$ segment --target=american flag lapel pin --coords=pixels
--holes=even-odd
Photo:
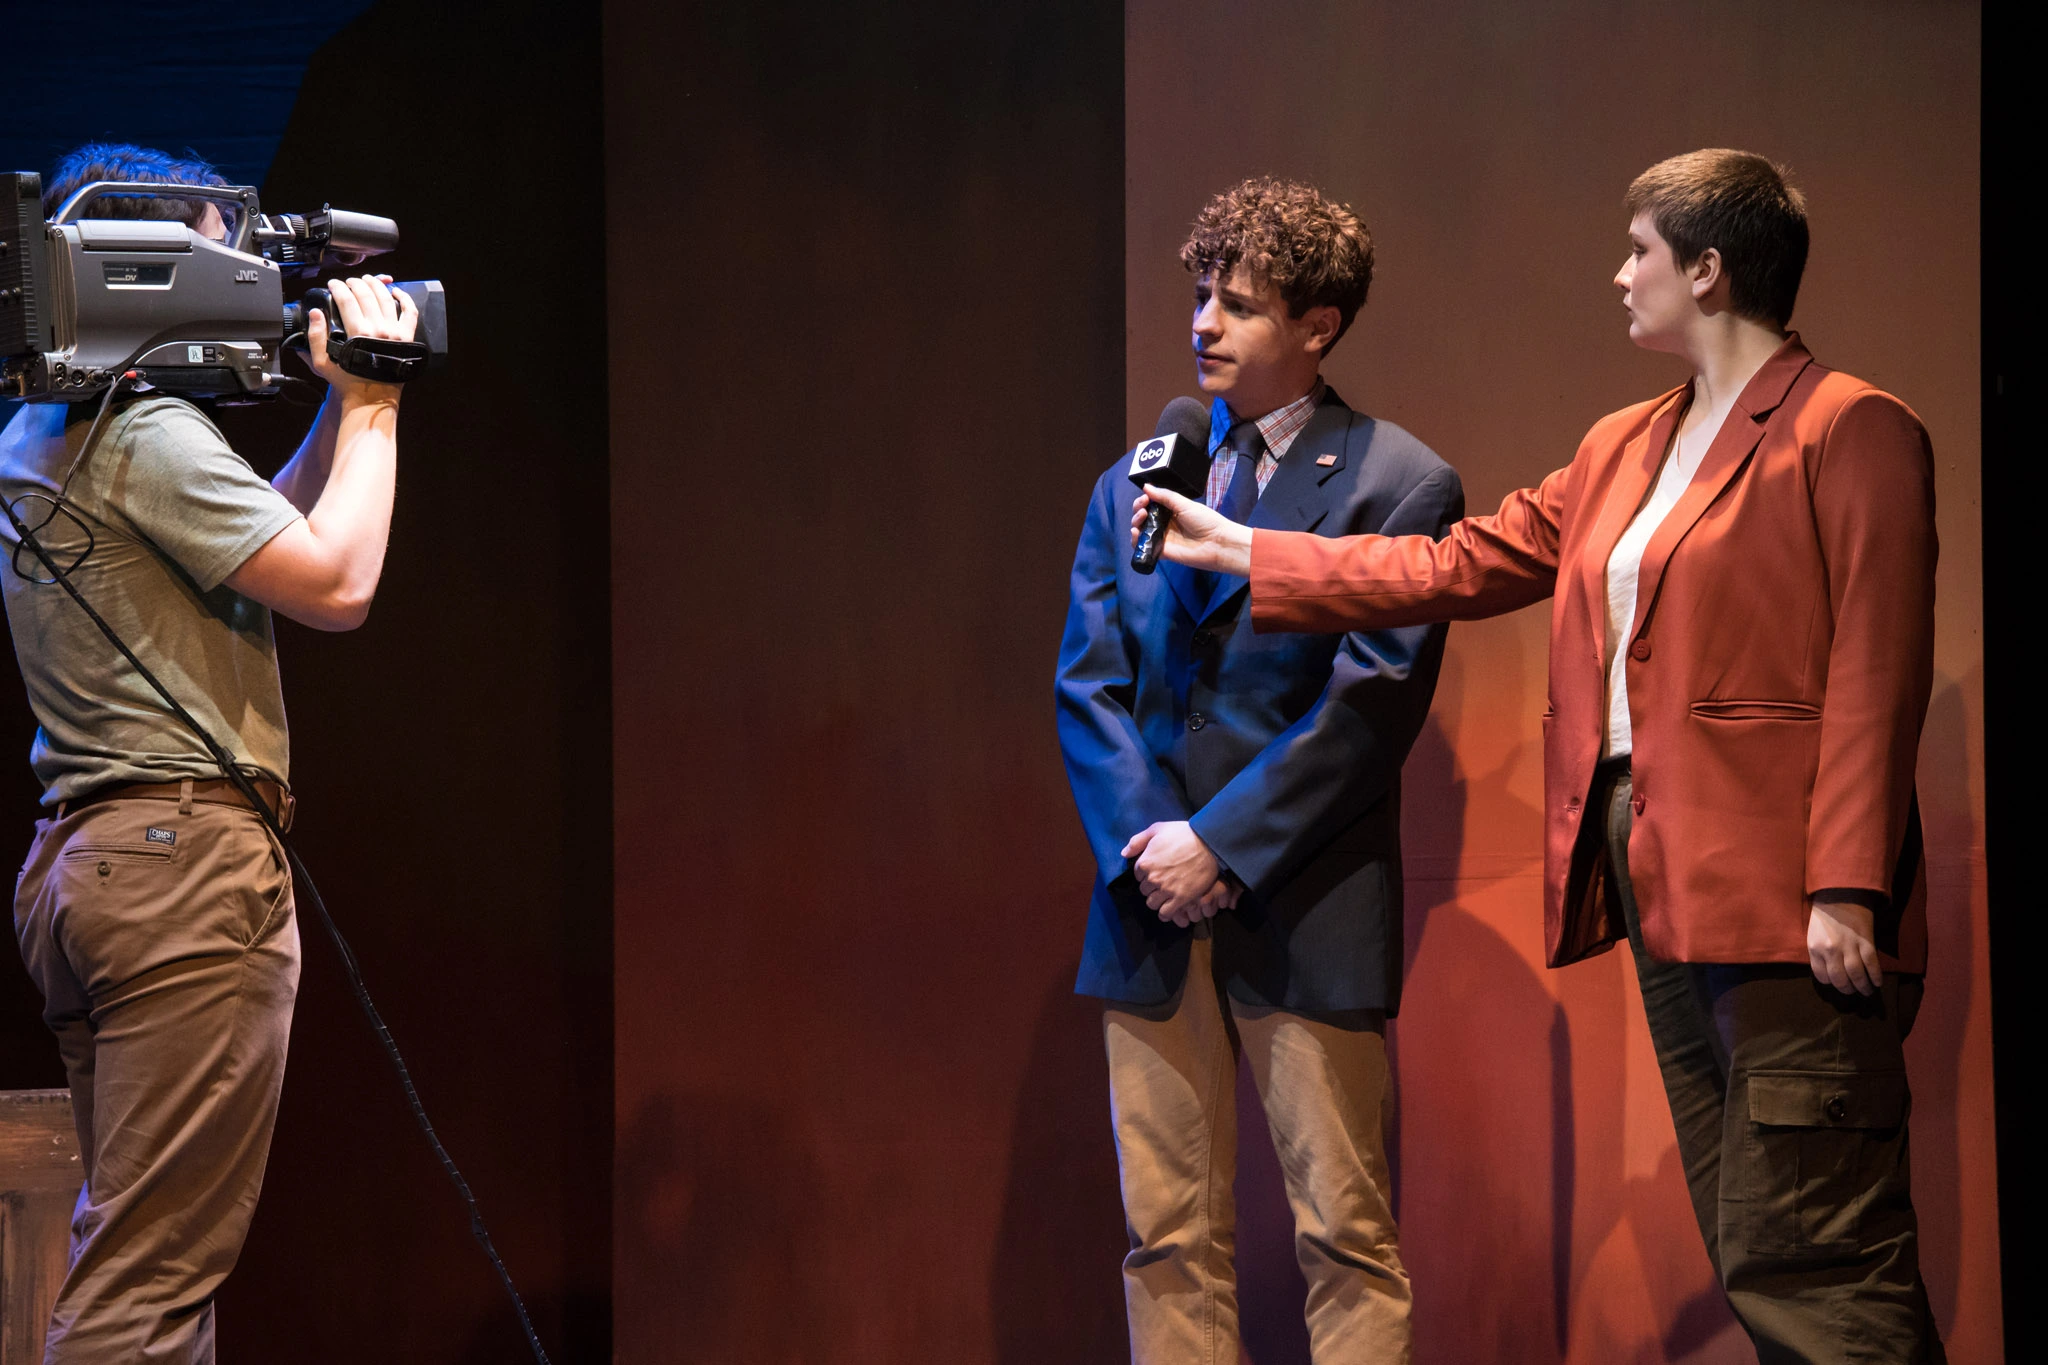
[[[1317,457],[1316,464],[1320,467],[1330,467],[1336,464],[1337,458],[1335,454],[1325,454]]]

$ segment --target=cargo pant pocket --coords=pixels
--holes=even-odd
[[[1909,1093],[1904,1072],[1849,1073],[1798,1071],[1757,1071],[1747,1077],[1748,1116],[1739,1172],[1724,1172],[1723,1196],[1745,1209],[1743,1241],[1760,1254],[1796,1256],[1845,1252],[1881,1234],[1888,1211],[1904,1197],[1904,1131]]]

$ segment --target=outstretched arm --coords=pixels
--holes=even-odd
[[[1163,548],[1163,556],[1194,567],[1250,577],[1253,619],[1259,630],[1334,631],[1393,628],[1499,615],[1543,599],[1554,590],[1570,466],[1551,473],[1540,486],[1511,493],[1494,515],[1460,519],[1440,541],[1425,535],[1325,537],[1312,534],[1250,529],[1169,491],[1148,487],[1134,506],[1132,535],[1151,501],[1163,503],[1175,511]]]
[[[1255,627],[1262,630],[1382,629],[1491,617],[1549,598],[1555,588],[1571,465],[1550,474],[1538,487],[1511,492],[1494,515],[1459,519],[1440,541],[1425,535],[1332,538],[1261,530],[1254,532],[1250,605]]]

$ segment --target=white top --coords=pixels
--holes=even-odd
[[[1608,700],[1603,759],[1632,753],[1632,730],[1629,710],[1626,674],[1628,636],[1635,620],[1641,560],[1650,540],[1690,484],[1721,423],[1710,417],[1691,433],[1675,434],[1669,453],[1646,500],[1610,554],[1606,574],[1606,625]]]

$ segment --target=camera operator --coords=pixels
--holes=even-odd
[[[279,1097],[300,965],[291,879],[282,850],[194,735],[107,641],[3,519],[0,523],[13,568],[0,570],[9,622],[38,726],[31,757],[46,806],[15,893],[15,933],[67,1068],[86,1178],[72,1223],[72,1259],[48,1330],[46,1362],[212,1362],[215,1294],[238,1258],[258,1199]],[[399,388],[345,374],[326,355],[328,319],[313,311],[308,323],[311,363],[329,391],[305,442],[272,482],[263,482],[194,403],[156,393],[119,394],[95,448],[83,450],[99,402],[25,405],[0,435],[0,489],[54,562],[288,820],[288,744],[270,612],[325,630],[350,630],[363,622],[383,566],[393,501]],[[45,214],[94,180],[223,185],[210,166],[138,147],[93,145],[71,154],[50,178]],[[348,335],[411,340],[415,306],[380,276],[328,282],[335,310]],[[96,200],[91,217],[176,218],[223,241],[229,226],[212,203],[127,195]]]

